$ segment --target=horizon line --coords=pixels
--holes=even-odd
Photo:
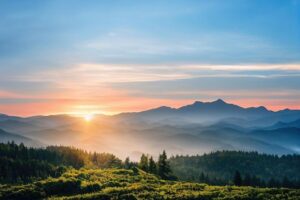
[[[225,103],[226,104],[238,106],[244,109],[255,108],[260,108],[260,107],[264,108],[268,111],[273,112],[278,112],[286,110],[296,110],[294,111],[300,110],[300,109],[291,109],[287,107],[288,108],[281,109],[275,110],[277,109],[271,109],[266,106],[263,105],[259,106],[249,106],[251,107],[244,106],[226,101],[220,98],[218,98],[218,99],[210,101],[205,101],[195,100],[191,103],[175,107],[163,105],[154,107],[150,107],[142,110],[134,111],[114,112],[101,112],[89,113],[93,115],[116,116],[121,114],[138,113],[148,111],[165,107],[173,109],[179,109],[185,106],[191,105],[197,103],[197,102],[204,103],[212,103],[220,101]],[[81,117],[86,114],[79,113],[73,112],[61,112],[45,114],[29,115],[12,115],[0,112],[0,116],[4,115],[12,117],[29,118],[34,117],[40,117],[59,116],[64,116],[62,115],[77,117]]]

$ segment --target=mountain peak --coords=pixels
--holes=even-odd
[[[211,103],[224,104],[228,104],[226,102],[221,99],[218,99],[212,102]]]
[[[204,103],[200,101],[196,101],[192,104],[190,105],[197,105],[202,104]]]
[[[159,107],[148,110],[140,112],[141,113],[147,113],[151,112],[152,113],[167,112],[173,111],[174,109],[170,107],[166,106],[162,106],[160,107]]]
[[[172,110],[172,108],[167,106],[163,106],[156,108],[156,110]]]
[[[263,111],[267,111],[267,108],[263,106],[259,106],[259,107],[256,108]]]
[[[208,104],[228,104],[226,102],[221,99],[217,99],[217,100],[209,102],[196,101],[191,105],[195,105]]]

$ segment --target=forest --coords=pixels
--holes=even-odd
[[[281,157],[254,153],[238,152],[217,152],[200,156],[172,156],[169,160],[165,151],[160,154],[156,162],[151,156],[143,154],[139,162],[133,162],[127,157],[124,162],[111,154],[105,153],[88,152],[74,147],[56,146],[51,146],[44,148],[32,148],[11,142],[0,144],[0,199],[131,199],[260,199],[297,199],[300,193],[299,186],[299,156],[295,155]],[[272,185],[265,181],[269,177],[275,181]],[[259,163],[255,169],[250,162]],[[254,183],[253,174],[258,182]],[[246,183],[248,175],[251,181]],[[276,160],[279,165],[273,165]],[[268,169],[257,173],[264,168]],[[252,160],[246,162],[245,158]],[[283,170],[281,175],[278,173]],[[287,165],[291,166],[285,169]]]
[[[24,183],[39,179],[47,178],[49,176],[54,177],[58,177],[70,167],[77,169],[84,167],[93,168],[120,168],[122,165],[122,161],[113,155],[106,153],[90,153],[73,147],[57,146],[51,146],[44,148],[38,148],[26,147],[22,143],[18,145],[13,142],[5,144],[0,142],[0,183]]]
[[[180,180],[198,182],[202,182],[215,185],[224,185],[233,184],[236,179],[240,176],[241,181],[239,185],[267,187],[283,187],[300,188],[300,155],[283,155],[283,156],[264,154],[260,154],[256,152],[228,151],[218,151],[207,154],[192,156],[174,156],[169,159],[172,170]]]

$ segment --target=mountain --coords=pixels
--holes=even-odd
[[[0,123],[0,128],[4,130],[6,130],[10,132],[24,132],[28,131],[30,132],[37,129],[41,129],[42,127],[38,124],[40,123],[34,123],[26,122],[26,120],[25,119],[17,118],[13,118],[15,117],[10,118],[6,117],[6,119],[1,120]]]
[[[291,127],[300,128],[300,119],[290,122],[284,122],[280,121],[269,127],[270,130],[275,129],[282,128]]]
[[[0,121],[6,120],[11,119],[9,120],[16,119],[23,119],[21,117],[11,116],[5,114],[1,114],[0,112]]]
[[[48,145],[66,145],[79,147],[91,151],[104,151],[113,153],[122,158],[129,156],[137,161],[142,153],[148,153],[152,155],[156,155],[164,149],[171,154],[175,155],[179,154],[183,155],[188,154],[201,154],[219,150],[232,150],[255,151],[280,155],[300,152],[300,136],[298,124],[300,117],[300,111],[287,109],[275,112],[269,110],[262,106],[258,107],[244,108],[237,105],[231,104],[220,99],[212,102],[203,102],[197,101],[192,104],[183,106],[178,108],[173,108],[165,106],[140,112],[124,113],[111,116],[95,116],[93,120],[88,123],[81,118],[65,115],[37,116],[24,118],[4,115],[0,115],[0,129],[10,133],[16,133],[21,136],[34,139]]]
[[[274,144],[288,147],[290,149],[298,153],[300,153],[300,128],[290,127],[284,127],[286,128],[281,128],[270,130],[259,129],[257,130],[251,131],[250,134],[253,138],[256,138],[265,141],[270,141]]]
[[[245,126],[269,126],[281,120],[285,122],[289,122],[300,118],[300,110],[288,110],[288,109],[276,112],[269,110],[262,106],[245,108],[233,104],[227,103],[219,98],[218,100],[210,102],[206,102],[196,101],[192,104],[183,106],[178,108],[173,108],[165,106],[160,107],[140,112],[132,113],[123,113],[116,116],[119,119],[130,121],[141,121],[154,123],[155,122],[172,124],[199,123],[215,123],[219,121],[225,121],[229,119],[234,119],[238,121],[242,121]]]
[[[34,147],[40,147],[44,146],[43,144],[35,140],[22,136],[21,136],[17,134],[7,132],[1,129],[0,130],[0,142],[2,143],[11,142],[13,141],[18,144],[21,143],[22,143],[27,146]]]
[[[220,99],[217,100],[212,102],[203,102],[197,101],[190,105],[184,106],[178,109],[180,112],[185,113],[204,113],[207,115],[213,115],[211,114],[217,115],[215,114],[227,116],[228,115],[244,114],[251,115],[265,115],[270,113],[272,112],[268,110],[264,107],[260,107],[254,108],[253,107],[249,108],[243,108],[239,106],[232,104],[227,103]]]

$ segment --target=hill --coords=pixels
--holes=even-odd
[[[156,162],[152,160],[152,168],[150,168],[150,161],[147,156],[142,159],[140,163],[131,163],[128,158],[124,163],[112,154],[87,152],[73,147],[57,146],[51,146],[44,148],[28,148],[21,144],[9,143],[0,145],[0,199],[22,199],[26,200],[43,199],[129,199],[209,199],[228,199],[296,199],[300,196],[300,189],[296,189],[240,187],[234,186],[232,182],[224,183],[222,178],[227,176],[232,180],[231,173],[233,169],[238,170],[242,173],[249,171],[260,176],[276,177],[286,176],[290,179],[284,179],[281,185],[270,185],[274,187],[292,187],[296,186],[293,181],[299,177],[299,156],[286,156],[282,157],[239,152],[218,152],[206,155],[200,158],[196,156],[188,157],[174,157],[168,160],[166,154],[162,162]],[[214,173],[220,182],[215,184],[226,184],[226,186],[215,186],[204,184],[205,180],[192,180],[193,182],[182,182],[190,177],[199,177],[198,169],[211,177]],[[168,171],[174,171],[182,181],[161,180],[159,173],[163,162],[170,163],[172,167]],[[183,176],[189,170],[187,178]],[[169,164],[163,166],[168,168]]]
[[[291,189],[279,189],[227,186],[211,186],[204,184],[162,180],[153,175],[149,174],[137,169],[133,170],[117,169],[107,169],[103,170],[97,169],[82,169],[78,170],[72,169],[67,171],[57,178],[49,178],[29,184],[23,185],[0,185],[0,199],[28,199],[32,200],[37,199],[74,199],[98,199],[107,200],[111,199],[122,200],[149,199],[184,199],[188,200],[199,199],[211,200],[216,199],[220,200],[233,199],[245,199],[266,200],[270,199],[279,200],[287,199],[292,200],[296,200],[300,195],[300,191]]]
[[[31,139],[27,137],[26,137],[16,134],[5,131],[1,129],[0,130],[0,143],[5,143],[11,141],[13,141],[19,144],[20,143],[22,143],[26,145],[26,146],[39,147],[45,146],[42,143],[36,140]]]
[[[275,129],[282,128],[291,127],[300,128],[300,119],[290,122],[285,122],[287,123],[283,122],[280,121],[276,123],[272,126],[268,128],[270,129]]]

